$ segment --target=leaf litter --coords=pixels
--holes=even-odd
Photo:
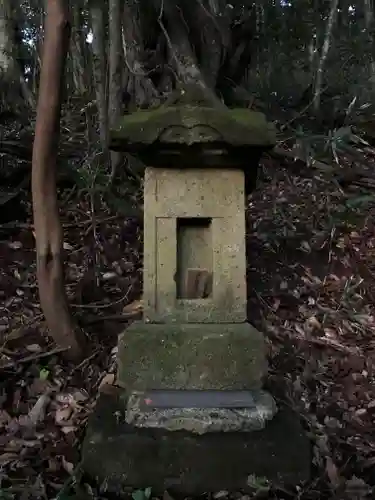
[[[292,174],[267,158],[263,164],[263,181],[249,201],[247,215],[248,319],[266,334],[269,348],[270,383],[282,388],[288,403],[298,411],[313,443],[313,473],[311,481],[291,490],[260,488],[252,496],[218,491],[212,498],[333,499],[364,500],[375,496],[375,336],[375,249],[374,206],[348,206],[348,195],[319,175],[307,180]],[[0,241],[0,362],[1,492],[7,498],[55,498],[65,492],[80,463],[80,447],[89,415],[93,411],[98,392],[109,390],[115,381],[117,335],[142,312],[142,233],[139,221],[111,215],[103,205],[96,215],[96,235],[91,231],[85,206],[73,201],[61,217],[65,226],[66,274],[66,289],[76,321],[85,329],[93,348],[84,361],[76,368],[63,360],[60,350],[49,340],[38,301],[32,226],[23,225],[18,232]],[[85,498],[106,498],[100,486],[86,479],[84,484]],[[133,496],[150,497],[148,492],[133,492]]]

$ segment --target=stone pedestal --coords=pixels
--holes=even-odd
[[[117,395],[101,395],[95,413],[90,420],[82,452],[85,471],[112,492],[119,493],[130,488],[141,488],[152,487],[152,495],[162,495],[166,489],[186,495],[198,495],[209,492],[217,492],[222,490],[247,492],[269,483],[275,486],[294,485],[309,479],[311,459],[309,449],[309,443],[298,417],[286,408],[280,408],[278,413],[263,430],[251,432],[209,433],[202,435],[180,431],[169,431],[162,429],[140,429],[126,424],[126,398],[124,390]]]
[[[232,324],[153,324],[136,321],[120,337],[118,347],[118,370],[117,383],[129,392],[151,389],[208,390],[245,390],[260,389],[267,372],[267,365],[265,353],[265,345],[263,335],[248,323]]]

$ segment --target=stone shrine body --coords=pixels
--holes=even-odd
[[[188,495],[221,490],[245,490],[253,487],[249,478],[260,477],[292,484],[308,477],[310,460],[308,443],[297,418],[284,408],[278,408],[274,399],[263,387],[267,372],[266,348],[263,335],[247,321],[245,226],[245,199],[255,185],[260,155],[275,144],[275,133],[262,114],[242,109],[230,110],[220,103],[207,98],[194,88],[182,88],[170,102],[154,110],[142,111],[125,117],[111,136],[113,149],[130,152],[146,164],[144,183],[144,313],[142,321],[134,322],[119,338],[117,385],[118,395],[100,399],[84,444],[84,464],[88,472],[111,483],[116,490],[129,486],[139,488],[151,486],[155,492],[171,488]],[[98,454],[109,458],[99,465],[94,462]],[[99,417],[104,411],[107,423],[104,431]],[[121,423],[108,414],[121,414]],[[115,456],[109,452],[111,442],[116,449]]]

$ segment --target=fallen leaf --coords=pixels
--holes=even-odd
[[[4,466],[12,462],[20,460],[19,459],[19,455],[16,453],[6,452],[5,454],[4,452],[0,454],[0,462],[1,466]]]
[[[224,490],[217,492],[213,494],[213,498],[216,500],[217,500],[228,497],[229,493],[228,491]]]
[[[64,407],[58,409],[55,414],[55,422],[59,425],[63,425],[64,421],[68,421],[72,415],[73,411],[74,410],[70,407]]]
[[[352,475],[352,478],[346,481],[345,486],[345,492],[350,499],[357,500],[362,500],[367,497],[367,496],[372,490],[370,486],[362,479]]]
[[[73,246],[66,242],[64,242],[63,245],[63,249],[66,250],[73,250],[74,248]]]
[[[113,374],[107,373],[103,378],[100,383],[99,386],[99,390],[100,392],[104,385],[113,385],[115,380],[115,374]]]
[[[20,241],[13,241],[8,243],[8,247],[15,250],[18,249],[22,248],[23,245],[22,244]]]
[[[72,475],[72,474],[74,470],[74,464],[66,460],[64,456],[62,456],[62,465],[65,470],[68,474]]]
[[[300,248],[304,251],[309,253],[311,252],[311,248],[310,244],[306,241],[303,241]]]
[[[46,391],[48,392],[40,396],[28,415],[29,426],[36,426],[40,422],[44,420],[45,416],[46,409],[50,401],[50,391]]]
[[[42,381],[46,381],[48,378],[50,373],[49,370],[42,368],[39,373],[39,377]]]
[[[102,277],[103,280],[109,280],[113,278],[116,278],[117,276],[118,275],[114,272],[107,272],[103,274]]]
[[[27,351],[28,351],[32,353],[37,353],[42,351],[41,346],[38,344],[30,344],[25,346]]]
[[[340,483],[340,478],[337,467],[336,466],[330,456],[326,456],[326,472],[331,484],[335,490],[339,485]]]
[[[61,427],[61,431],[65,434],[67,434],[75,432],[77,429],[77,427],[75,426],[70,425],[68,426],[63,426]]]
[[[128,313],[142,312],[143,310],[143,300],[137,300],[127,305],[123,308],[123,312],[130,314]]]

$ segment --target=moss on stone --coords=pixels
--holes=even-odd
[[[114,395],[101,394],[95,412],[91,415],[82,449],[82,466],[84,473],[106,486],[106,491],[120,496],[131,488],[140,488],[151,487],[154,496],[161,495],[167,489],[173,493],[189,496],[200,495],[225,490],[254,494],[254,488],[262,489],[270,482],[272,486],[291,486],[310,479],[311,471],[311,445],[302,427],[299,417],[288,408],[282,408],[274,418],[263,430],[249,433],[211,433],[200,436],[181,431],[166,431],[162,429],[136,429],[125,422],[125,399]]]
[[[160,142],[165,145],[187,144],[185,145],[219,143],[237,147],[241,146],[274,147],[276,140],[276,134],[273,125],[268,123],[264,114],[246,109],[238,108],[230,109],[223,105],[216,105],[211,101],[202,99],[189,102],[189,98],[185,96],[182,100],[175,99],[162,105],[157,108],[139,111],[122,117],[115,128],[111,130],[111,144],[117,144],[121,143],[125,149],[132,146],[149,145]]]
[[[247,323],[229,324],[149,324],[141,322],[134,322],[119,339],[118,370],[118,382],[129,390],[164,389],[206,389],[229,390],[248,390],[261,388],[267,369],[264,338],[262,334]]]

